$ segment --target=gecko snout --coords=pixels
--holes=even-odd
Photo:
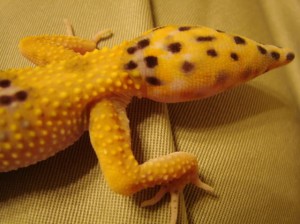
[[[267,52],[266,50],[266,55],[268,51],[268,53],[271,59],[270,63],[267,70],[268,71],[275,68],[282,66],[289,63],[294,60],[295,56],[294,52],[291,50],[287,48],[283,48],[272,46],[266,46]]]

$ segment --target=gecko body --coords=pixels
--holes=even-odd
[[[211,192],[212,188],[201,181],[198,176],[197,158],[189,153],[178,152],[148,161],[139,165],[131,152],[129,123],[125,109],[133,96],[142,97],[161,102],[174,103],[200,99],[211,96],[249,80],[272,69],[291,62],[295,55],[288,49],[267,45],[263,45],[247,38],[204,27],[190,26],[166,26],[150,30],[134,40],[125,42],[113,48],[103,48],[98,50],[94,41],[85,40],[72,36],[41,36],[24,38],[20,43],[20,49],[23,55],[38,66],[32,68],[14,69],[0,72],[0,172],[6,172],[30,165],[45,159],[64,149],[78,139],[85,130],[89,131],[92,144],[107,182],[111,189],[123,195],[130,195],[145,188],[161,185],[161,189],[154,198],[147,201],[142,205],[151,205],[160,200],[165,193],[170,192],[173,199],[178,197],[178,192],[190,183]],[[172,212],[171,224],[176,222],[177,207]]]

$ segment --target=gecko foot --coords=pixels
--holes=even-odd
[[[151,206],[156,204],[157,203],[163,198],[165,194],[170,193],[170,205],[171,213],[170,224],[176,224],[177,220],[178,212],[179,206],[178,208],[179,202],[179,196],[180,194],[183,190],[185,185],[180,187],[174,187],[174,186],[173,182],[172,184],[161,186],[160,190],[150,199],[146,200],[142,202],[141,207]],[[191,183],[195,184],[198,187],[210,193],[214,193],[214,189],[210,186],[201,181],[199,177],[196,180]]]
[[[112,32],[110,29],[105,29],[96,33],[91,40],[96,43],[96,44],[102,40],[106,39],[111,37],[113,33]],[[65,25],[66,29],[66,32],[68,36],[75,36],[73,27],[69,19],[64,18],[63,21]]]

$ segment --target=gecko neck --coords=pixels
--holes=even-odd
[[[79,65],[80,69],[84,69],[88,73],[82,74],[85,78],[85,84],[90,90],[99,92],[97,93],[91,94],[100,98],[105,97],[120,95],[123,97],[130,98],[134,96],[141,97],[143,90],[142,80],[136,77],[132,77],[130,73],[125,69],[123,63],[122,64],[123,59],[124,49],[122,45],[111,48],[105,47],[101,49],[90,52],[84,55],[80,60],[83,65]]]

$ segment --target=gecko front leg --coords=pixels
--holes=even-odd
[[[162,185],[161,190],[151,199],[144,202],[142,206],[152,205],[156,203],[167,193],[171,193],[171,224],[176,223],[178,210],[178,196],[187,184],[192,183],[205,190],[212,192],[212,188],[201,181],[198,176],[198,169],[197,160],[194,155],[184,152],[177,152],[158,158],[150,160],[140,165],[135,159],[131,151],[129,123],[126,114],[126,104],[122,101],[104,99],[93,106],[90,112],[90,121],[89,128],[91,140],[93,146],[100,162],[101,169],[110,188],[116,192],[125,195],[130,195],[143,189],[157,185]]]
[[[77,37],[75,37],[72,26],[69,20],[65,19],[64,22],[66,27],[66,31],[67,35],[49,35],[35,36],[27,37],[21,40],[19,44],[19,49],[23,56],[35,64],[41,66],[48,64],[55,61],[69,60],[77,56],[83,55],[96,49],[97,49],[97,43],[104,39],[109,38],[112,34],[111,30],[108,29],[97,32],[91,40],[88,40]]]

